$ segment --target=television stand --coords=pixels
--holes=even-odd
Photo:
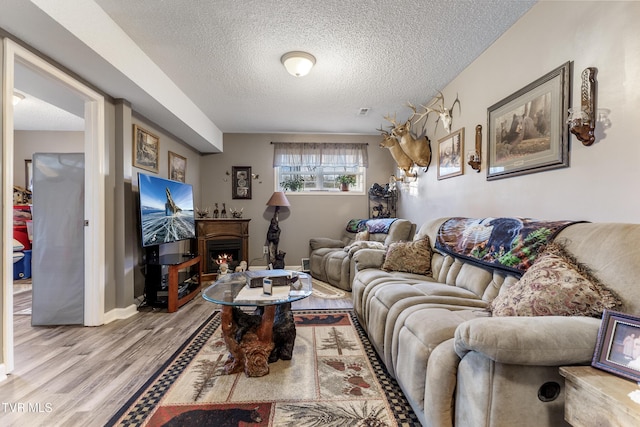
[[[145,290],[148,303],[155,306],[166,306],[169,313],[177,311],[179,307],[185,304],[197,296],[201,289],[200,276],[197,280],[193,280],[191,272],[199,270],[200,256],[196,255],[172,254],[168,254],[155,257],[148,257],[147,262],[147,273],[145,283]]]

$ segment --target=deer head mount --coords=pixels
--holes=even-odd
[[[436,128],[439,121],[442,121],[444,129],[449,133],[451,132],[452,118],[452,111],[456,104],[458,104],[459,114],[461,113],[461,108],[459,99],[457,95],[450,109],[444,106],[444,95],[438,90],[438,96],[427,106],[420,104],[420,106],[425,110],[421,113],[417,113],[416,107],[409,103],[408,105],[414,112],[412,118],[419,117],[413,122],[416,123],[425,118],[425,122],[426,124],[426,119],[430,113],[435,113],[439,116],[436,121]]]
[[[428,168],[431,160],[431,151],[430,142],[426,135],[419,137],[415,137],[411,132],[411,118],[403,123],[398,123],[394,113],[394,118],[387,114],[384,118],[392,124],[391,129],[391,136],[395,137],[404,153],[418,166]]]
[[[383,137],[383,139],[378,146],[381,148],[388,148],[399,169],[403,171],[404,175],[408,177],[415,177],[416,173],[411,170],[414,162],[403,150],[399,144],[397,138],[385,130],[381,128],[378,129]]]

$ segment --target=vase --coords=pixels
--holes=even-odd
[[[341,191],[349,191],[349,184],[347,183],[341,183]]]

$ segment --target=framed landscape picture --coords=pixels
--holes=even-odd
[[[232,199],[251,199],[251,182],[252,176],[251,171],[251,167],[245,166],[233,166],[232,169]]]
[[[186,168],[187,160],[186,158],[168,150],[168,165],[169,179],[181,182],[185,182],[186,172]]]
[[[492,180],[570,166],[569,165],[568,127],[566,121],[569,106],[570,80],[570,62],[568,62],[488,108],[487,154],[487,180]]]
[[[437,179],[439,180],[456,176],[463,175],[464,134],[464,128],[462,128],[442,138],[438,141],[437,164]]]
[[[133,166],[153,172],[158,174],[159,166],[159,137],[136,125],[134,125],[133,136]]]

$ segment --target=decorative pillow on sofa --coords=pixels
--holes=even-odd
[[[581,315],[595,317],[600,317],[604,309],[611,309],[620,303],[613,293],[606,288],[590,271],[587,267],[577,262],[560,244],[552,243],[546,249],[523,275],[519,281],[499,294],[492,302],[489,308],[493,316],[566,316]]]
[[[431,262],[432,252],[428,235],[423,238],[418,240],[407,242],[395,242],[390,244],[387,250],[382,268],[384,271],[399,271],[427,275],[431,275]]]

